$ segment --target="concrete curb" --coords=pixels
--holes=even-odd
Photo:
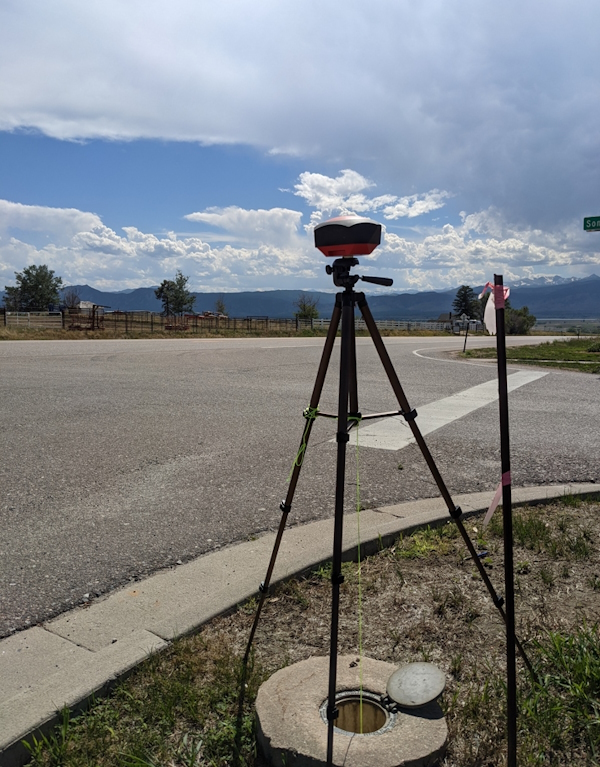
[[[206,622],[256,594],[258,585],[264,577],[276,535],[271,533],[204,556],[171,570],[160,572],[99,599],[88,606],[74,609],[41,626],[36,626],[0,640],[0,675],[3,695],[0,704],[0,767],[20,767],[28,762],[28,753],[21,741],[50,730],[57,722],[62,708],[82,710],[91,698],[105,694],[115,683],[149,655],[163,648],[176,637],[196,631]],[[450,519],[442,498],[432,498],[360,512],[362,549],[366,555],[390,544],[400,534],[422,526],[442,523]],[[273,578],[274,583],[297,575],[330,559],[333,536],[333,520],[329,519],[287,529],[283,537]],[[513,504],[538,503],[566,495],[587,495],[600,493],[599,485],[589,483],[513,489]],[[493,491],[453,497],[466,516],[488,509]],[[356,514],[346,516],[344,543],[345,558],[351,559],[357,553]]]

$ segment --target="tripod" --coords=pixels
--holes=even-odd
[[[282,515],[266,576],[259,588],[260,596],[244,659],[244,668],[248,661],[253,640],[267,593],[302,466],[302,461],[315,419],[318,415],[337,419],[337,452],[332,573],[331,577],[332,587],[329,679],[327,714],[328,727],[327,750],[327,766],[332,766],[334,725],[339,713],[335,704],[336,694],[339,606],[340,587],[344,579],[341,570],[346,450],[351,426],[361,420],[402,415],[407,422],[445,502],[450,515],[454,520],[495,605],[506,623],[503,599],[497,595],[461,519],[462,510],[455,505],[432,457],[416,422],[417,412],[411,409],[369,308],[365,295],[354,291],[357,280],[390,286],[392,279],[351,275],[350,268],[358,264],[358,259],[345,257],[338,259],[326,267],[336,286],[345,289],[337,295],[309,406],[303,413],[306,420],[299,452],[300,457],[294,464],[286,498],[280,504]],[[354,308],[358,306],[400,407],[397,411],[361,416],[358,407]],[[337,415],[318,412],[318,406],[341,319],[341,348],[338,409]],[[529,670],[534,672],[517,638],[516,644]]]

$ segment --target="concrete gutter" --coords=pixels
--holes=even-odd
[[[160,572],[96,600],[88,606],[79,607],[44,624],[19,632],[0,641],[0,673],[2,696],[0,703],[0,767],[19,767],[27,763],[29,754],[21,741],[50,730],[58,721],[60,711],[65,707],[75,711],[85,708],[91,698],[106,694],[116,682],[151,654],[164,648],[175,638],[196,631],[205,623],[254,595],[265,574],[276,535],[271,534],[208,554],[174,569]],[[398,535],[422,526],[442,523],[450,519],[442,498],[432,498],[360,512],[361,538],[365,555],[390,544]],[[288,579],[330,559],[333,537],[333,518],[287,529],[283,538],[272,582]],[[600,493],[599,485],[588,483],[513,489],[513,504],[538,503],[566,495],[586,495]],[[453,497],[466,516],[488,509],[493,491]],[[344,550],[347,559],[356,554],[356,514],[350,514],[345,517]]]

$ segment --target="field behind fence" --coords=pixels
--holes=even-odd
[[[88,329],[99,329],[118,334],[139,333],[144,334],[177,332],[202,333],[214,331],[251,332],[298,332],[309,329],[321,329],[326,330],[329,326],[329,318],[306,320],[294,318],[275,318],[264,316],[256,316],[239,318],[196,315],[185,315],[181,317],[166,317],[160,314],[146,311],[98,313],[94,315],[86,311],[78,313],[6,312],[0,315],[0,324],[8,327],[69,329],[75,332]],[[447,331],[451,330],[450,323],[446,322],[378,320],[377,325],[382,330],[416,330]],[[356,330],[367,330],[363,318],[356,320]]]

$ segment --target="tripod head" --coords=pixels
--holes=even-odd
[[[333,265],[327,265],[326,270],[327,274],[333,275],[334,284],[338,287],[342,287],[348,290],[352,290],[357,281],[360,280],[370,283],[386,286],[390,286],[394,283],[391,278],[368,276],[362,276],[354,274],[350,274],[350,268],[359,264],[358,259],[345,257],[334,260]]]

